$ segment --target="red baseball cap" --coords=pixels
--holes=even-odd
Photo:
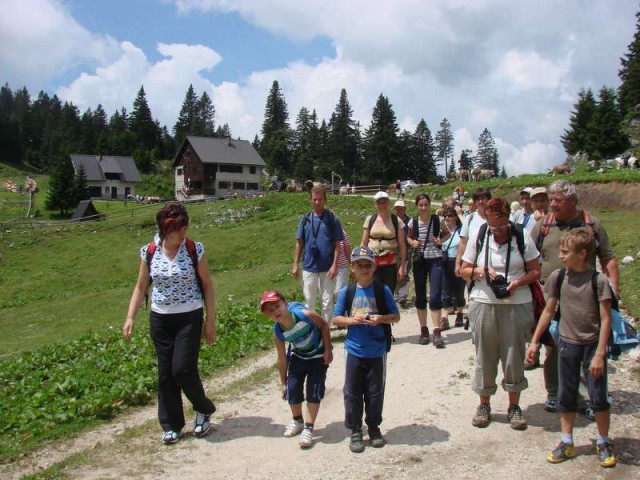
[[[280,292],[273,290],[269,290],[264,292],[261,298],[260,303],[260,310],[263,311],[264,305],[267,303],[276,302],[280,300],[285,300],[284,296]]]

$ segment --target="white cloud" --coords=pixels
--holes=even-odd
[[[553,89],[558,88],[562,85],[570,71],[571,63],[571,53],[556,61],[546,57],[535,51],[528,51],[524,52],[515,50],[509,50],[505,54],[495,74],[497,79],[504,79],[516,89],[525,90],[536,88],[542,88]]]
[[[563,162],[565,155],[561,147],[555,144],[547,144],[539,142],[528,143],[519,148],[513,145],[509,144],[496,137],[495,142],[499,153],[501,165],[504,165],[506,171],[509,176],[515,176],[526,173],[539,173],[547,171],[554,166]]]
[[[61,2],[54,0],[3,0],[2,5],[3,13],[0,18],[0,70],[3,74],[3,79],[12,85],[42,88],[42,82],[74,69],[83,64],[95,66],[114,59],[118,49],[116,41],[110,37],[93,34],[76,22],[66,10]]]

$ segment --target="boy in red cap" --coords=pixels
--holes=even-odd
[[[313,428],[325,390],[326,370],[333,359],[332,346],[329,327],[322,317],[299,302],[287,302],[282,294],[271,289],[262,295],[260,305],[261,312],[274,321],[274,332],[273,339],[276,346],[278,368],[283,399],[288,400],[293,418],[284,431],[284,437],[292,437],[300,433],[299,444],[301,448],[309,448],[313,446]],[[303,421],[302,404],[305,398],[305,378],[306,382],[307,422]],[[285,351],[285,342],[289,342],[289,352]]]

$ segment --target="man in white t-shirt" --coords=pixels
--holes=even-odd
[[[534,210],[530,196],[533,190],[531,187],[525,187],[520,193],[520,203],[523,208],[517,211],[514,216],[513,222],[517,224],[522,224],[524,229],[530,232],[536,222],[534,214]]]

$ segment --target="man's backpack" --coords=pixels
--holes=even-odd
[[[378,314],[383,315],[388,314],[389,310],[387,306],[385,297],[384,284],[376,280],[373,283],[374,292]],[[345,309],[347,316],[351,316],[351,310],[357,286],[355,283],[347,286],[346,290]],[[382,326],[385,332],[386,344],[386,351],[389,352],[391,348],[392,341],[394,341],[392,333],[391,325],[383,322]]]
[[[558,224],[555,221],[555,214],[552,212],[545,216],[536,241],[536,246],[538,251],[542,252],[542,246],[545,238],[548,234],[551,227]],[[593,220],[585,210],[581,210],[582,224],[570,224],[570,229],[587,226],[591,231],[594,238],[596,249],[597,250],[599,246],[599,241],[595,233]]]
[[[618,301],[610,285],[611,295],[611,321],[607,351],[607,357],[613,360],[617,360],[622,352],[633,348],[640,343],[638,337],[638,333],[633,325],[620,314]],[[567,268],[562,268],[559,273],[556,282],[556,289],[558,293],[558,306],[554,320],[559,323],[561,318],[560,311],[560,303],[561,289],[567,272]],[[597,285],[599,273],[594,269],[592,274],[591,283],[596,303],[599,307]]]
[[[323,210],[327,212],[328,218],[328,224],[332,242],[335,238],[335,216],[333,212],[328,209]],[[303,224],[302,234],[304,235],[305,232],[304,227],[307,223],[313,224],[312,216],[315,214],[311,211],[304,214],[302,218]]]
[[[191,238],[186,238],[185,241],[189,255],[191,259],[200,292],[204,299],[204,292],[202,282],[198,273],[198,259],[195,242]],[[152,241],[148,246],[146,254],[146,258],[147,270],[149,274],[149,285],[145,294],[145,306],[148,302],[148,292],[152,282],[151,271],[151,267],[154,255],[157,249],[157,245],[155,241]]]

